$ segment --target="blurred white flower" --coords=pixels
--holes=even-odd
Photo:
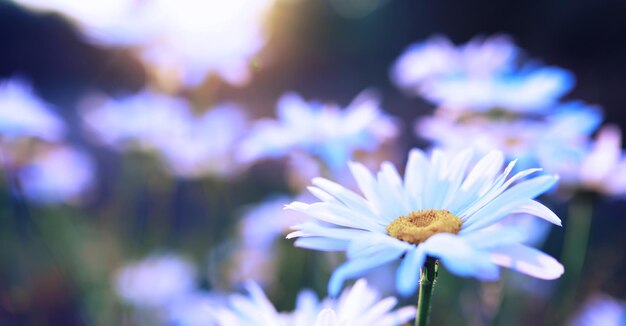
[[[231,0],[227,1],[209,0],[205,1],[187,0],[154,0],[150,1],[116,0],[94,3],[70,0],[13,0],[16,2],[38,10],[53,11],[63,14],[78,25],[92,41],[104,44],[135,46],[138,50],[140,57],[160,73],[173,74],[175,79],[187,85],[194,86],[200,83],[208,73],[215,73],[232,84],[243,84],[250,78],[249,63],[255,54],[264,46],[266,39],[264,34],[263,23],[274,0]]]
[[[176,298],[171,302],[167,304],[166,310],[168,325],[185,326],[208,326],[215,325],[215,319],[212,312],[215,307],[226,303],[227,297],[218,293],[198,291],[195,291],[188,294],[183,295]]]
[[[285,95],[279,100],[277,108],[277,120],[267,119],[257,122],[250,134],[242,143],[239,149],[238,158],[243,162],[250,162],[261,159],[283,157],[294,151],[301,151],[314,156],[321,160],[328,169],[343,169],[347,161],[351,159],[356,151],[363,151],[370,152],[375,150],[384,142],[396,136],[398,132],[397,127],[392,118],[384,113],[379,106],[379,100],[369,92],[362,92],[347,108],[341,109],[337,104],[324,104],[316,102],[306,102],[298,95],[291,93]]]
[[[545,150],[543,164],[546,169],[562,176],[562,181],[567,190],[583,189],[610,196],[626,196],[626,155],[622,148],[621,130],[616,125],[607,125],[599,130],[594,141],[590,139],[578,147],[576,151],[553,150],[551,154]],[[573,123],[568,128],[572,129]]]
[[[391,77],[397,86],[413,93],[419,94],[422,86],[434,80],[459,75],[489,76],[495,73],[508,70],[513,66],[518,54],[518,50],[508,37],[501,35],[497,35],[486,39],[478,37],[473,39],[465,45],[457,47],[445,37],[439,36],[433,37],[422,43],[416,43],[409,46],[398,59],[391,70]]]
[[[335,326],[362,325],[399,325],[415,318],[416,309],[410,306],[391,311],[398,301],[393,296],[381,299],[379,293],[367,285],[366,281],[362,279],[356,282],[352,288],[344,291],[337,300],[326,299],[320,302],[314,293],[308,290],[301,291],[296,302],[296,308],[293,312],[285,313],[277,312],[262,290],[256,283],[248,282],[246,286],[249,296],[237,295],[232,295],[229,308],[221,308],[216,310],[215,315],[218,325],[255,325],[294,326],[329,325]]]
[[[284,210],[285,206],[293,201],[294,198],[284,196],[272,198],[248,209],[244,215],[241,222],[241,234],[242,240],[248,247],[268,247],[279,237],[288,233],[290,226],[303,220],[302,216],[292,211]],[[312,199],[301,195],[300,200]]]
[[[239,166],[234,160],[233,155],[235,146],[245,131],[247,122],[244,112],[233,104],[223,104],[215,106],[202,115],[194,115],[188,102],[183,99],[155,94],[149,91],[145,91],[137,95],[118,100],[110,100],[94,105],[84,111],[83,118],[87,128],[100,142],[118,149],[135,148],[156,152],[163,160],[172,174],[183,177],[193,178],[205,175],[229,176],[239,171]]]
[[[165,142],[172,129],[176,130],[184,128],[188,125],[189,120],[192,119],[188,103],[182,99],[158,94],[147,90],[137,94],[119,99],[111,99],[91,98],[85,101],[82,117],[86,127],[96,140],[106,145],[119,149],[124,149],[137,146],[144,149],[154,149],[158,143]]]
[[[285,205],[289,204],[294,198],[283,196],[269,199],[246,210],[240,223],[239,229],[240,249],[232,256],[233,266],[229,274],[230,283],[237,284],[249,279],[264,284],[273,279],[276,261],[275,248],[276,240],[281,239],[289,232],[290,225],[304,221],[302,216],[292,211],[284,210]],[[303,201],[309,198],[298,197]]]
[[[604,127],[598,132],[596,140],[592,145],[589,151],[582,161],[580,168],[580,179],[581,185],[585,188],[598,191],[598,192],[609,195],[626,195],[626,156],[622,149],[622,135],[620,130],[617,126],[609,125]]]
[[[626,305],[622,302],[605,294],[595,294],[594,296],[590,297],[580,311],[569,324],[571,326],[594,326],[598,325],[615,326],[622,326],[626,325]]]
[[[123,267],[116,272],[114,283],[115,289],[120,298],[129,304],[139,307],[156,308],[163,307],[181,296],[192,293],[195,287],[195,269],[190,263],[182,258],[172,254],[165,255],[154,255],[137,262],[131,263]]]
[[[508,158],[519,158],[521,167],[537,164],[545,168],[547,172],[561,174],[563,170],[562,165],[567,164],[572,157],[576,157],[587,145],[590,136],[601,123],[602,116],[598,108],[575,102],[562,105],[554,109],[554,113],[544,118],[528,119],[493,119],[487,116],[477,116],[465,118],[456,118],[446,110],[440,110],[433,116],[420,119],[416,125],[415,130],[418,135],[433,142],[433,145],[445,151],[455,152],[470,147],[474,148],[480,153],[486,153],[495,149],[503,151]]]
[[[536,112],[547,109],[558,102],[559,98],[573,87],[574,79],[572,74],[562,69],[553,67],[546,68],[527,65],[519,67],[520,52],[510,39],[504,36],[495,36],[487,39],[475,38],[464,45],[456,47],[449,41],[441,36],[410,46],[400,57],[392,68],[391,78],[399,87],[415,95],[420,95],[434,103],[452,110],[488,111],[494,109],[500,109],[521,112]]]
[[[180,129],[174,129],[158,146],[170,169],[176,175],[193,178],[205,175],[230,176],[239,171],[239,166],[234,160],[234,148],[245,130],[247,123],[244,112],[234,105],[230,104],[222,104],[212,108],[194,121],[190,121],[188,126]]]
[[[157,9],[165,19],[163,23],[164,30],[160,34],[158,39],[143,52],[144,59],[158,69],[169,68],[177,72],[182,77],[184,84],[195,85],[202,81],[207,73],[215,73],[230,83],[237,85],[245,84],[250,78],[250,62],[254,56],[266,43],[263,27],[264,18],[275,0],[255,0],[205,1],[185,0],[181,1],[167,0],[155,1]]]
[[[61,139],[65,130],[65,125],[50,109],[49,105],[45,103],[34,94],[30,86],[23,81],[15,78],[6,81],[0,82],[0,137],[12,138],[19,137],[35,137],[50,141],[56,141]]]
[[[438,79],[424,86],[421,95],[430,101],[449,109],[457,110],[488,111],[494,109],[502,109],[519,112],[536,112],[546,110],[557,104],[559,99],[573,87],[573,77],[570,73],[558,68],[537,68],[537,69],[487,76],[462,76]]]
[[[127,0],[120,0],[100,1],[92,3],[83,1],[61,0],[12,0],[19,4],[38,11],[52,11],[63,15],[76,24],[93,40],[107,44],[132,44],[143,41],[153,33],[156,27],[156,21],[149,23],[148,18],[143,12],[150,2]]]
[[[76,200],[90,187],[94,180],[94,164],[90,157],[84,153],[66,146],[51,148],[38,151],[31,160],[19,169],[18,174],[20,183],[22,190],[26,197],[35,202],[46,203],[69,202]]]

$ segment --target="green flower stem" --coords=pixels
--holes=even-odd
[[[417,306],[417,313],[415,321],[415,326],[426,326],[428,323],[432,296],[436,279],[438,272],[438,264],[436,260],[429,258],[421,270],[419,292]]]
[[[564,249],[562,257],[566,270],[572,279],[576,281],[580,278],[585,258],[590,233],[590,229],[592,217],[592,202],[590,197],[581,195],[576,197],[571,201],[567,223],[565,230]]]
[[[557,315],[564,316],[569,313],[575,301],[579,282],[581,278],[587,250],[590,233],[593,210],[593,197],[589,194],[577,194],[570,202],[567,224],[565,225],[564,246],[561,259],[565,269],[565,273],[561,280],[560,293],[561,297],[559,310]]]

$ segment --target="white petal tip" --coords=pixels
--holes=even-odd
[[[286,204],[283,208],[284,210],[288,210],[303,211],[307,209],[310,205],[305,203],[299,202],[293,202],[289,204]]]
[[[284,238],[289,239],[293,239],[293,238],[305,236],[305,233],[301,231],[295,231],[290,233]]]

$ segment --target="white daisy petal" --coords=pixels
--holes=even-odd
[[[454,196],[458,191],[463,181],[463,176],[465,175],[466,171],[471,159],[472,155],[472,150],[465,150],[458,155],[453,161],[450,167],[449,175],[447,177],[450,183],[450,186],[447,193],[444,198],[443,202],[445,207],[447,207],[449,203],[454,197]]]
[[[497,151],[493,151],[478,163],[466,178],[456,195],[447,206],[446,208],[458,216],[462,218],[467,215],[466,211],[472,210],[476,210],[487,202],[486,200],[479,201],[478,199],[482,197],[481,189],[484,189],[487,184],[492,183],[496,173],[503,164],[503,156],[501,152]],[[505,179],[514,167],[516,161],[512,161],[507,167],[504,172],[499,178]],[[479,169],[479,165],[484,167],[482,171]],[[482,175],[478,175],[482,172]]]
[[[505,179],[511,171],[507,168],[504,173],[497,178],[490,184],[484,184],[482,191],[480,189],[478,199],[473,204],[468,206],[465,210],[458,213],[462,216],[465,215],[470,215],[475,213],[493,200],[509,187],[515,181],[538,171],[541,169],[530,169],[519,172],[508,180]]]
[[[473,169],[470,172],[463,183],[462,188],[466,190],[472,188],[476,184],[481,184],[488,180],[492,180],[493,178],[503,165],[504,161],[504,154],[499,151],[492,151],[477,162]]]
[[[311,186],[310,186],[306,189],[310,192],[317,198],[325,202],[337,204],[340,204],[340,201],[336,198],[325,191],[319,188]]]
[[[288,205],[287,208],[304,213],[319,220],[341,226],[369,230],[371,231],[384,232],[384,225],[379,224],[369,216],[361,214],[342,205],[334,205],[331,203],[320,202],[308,205]]]
[[[319,237],[300,237],[295,242],[295,246],[298,247],[310,249],[314,249],[322,251],[336,251],[347,250],[349,242],[344,240],[330,239],[326,239]]]
[[[528,199],[532,199],[551,188],[556,184],[559,178],[549,175],[545,175],[521,182],[501,194],[488,204],[486,205],[464,223],[462,232],[470,232],[490,225],[496,222],[522,205],[526,204]]]
[[[352,259],[373,254],[382,250],[395,250],[399,252],[404,252],[413,248],[411,245],[393,238],[386,236],[388,235],[372,234],[364,234],[360,237],[355,237],[348,247],[346,251],[348,258]]]
[[[325,308],[320,312],[314,325],[315,326],[333,326],[337,325],[338,322],[336,313],[331,309],[329,308]]]
[[[433,150],[431,157],[431,172],[426,177],[426,181],[425,190],[422,195],[424,198],[424,204],[431,208],[438,209],[442,208],[445,195],[450,187],[449,182],[445,178],[448,168],[448,160],[445,154],[438,150]],[[437,191],[433,190],[437,189]]]
[[[392,297],[388,297],[380,301],[368,310],[361,315],[359,319],[362,325],[371,325],[378,320],[384,315],[388,313],[397,303],[397,299]]]
[[[361,164],[352,162],[349,163],[349,168],[361,190],[366,199],[371,203],[372,209],[375,213],[380,214],[381,212],[382,204],[378,196],[377,191],[377,183],[375,179],[367,168]]]
[[[402,252],[395,250],[384,250],[370,256],[351,260],[350,260],[340,266],[333,272],[328,285],[328,291],[330,296],[335,297],[339,292],[345,280],[362,274],[366,271],[373,268],[387,263],[396,259],[401,256]]]
[[[401,296],[407,296],[411,295],[417,286],[419,281],[421,268],[426,258],[426,254],[421,246],[419,246],[413,250],[408,251],[401,264],[397,272],[396,282],[396,286]]]
[[[525,204],[524,204],[517,209],[511,213],[525,213],[533,215],[541,218],[555,225],[562,226],[561,220],[554,212],[544,205],[534,200],[530,200]]]
[[[364,279],[360,279],[351,288],[344,290],[338,298],[334,299],[327,298],[320,302],[313,291],[306,289],[299,292],[295,310],[291,312],[278,312],[257,284],[250,282],[246,284],[247,296],[236,294],[231,295],[228,304],[224,306],[219,301],[213,306],[205,306],[204,309],[210,308],[208,312],[211,318],[208,324],[219,326],[244,325],[259,326],[313,326],[368,325],[399,326],[415,317],[416,309],[411,306],[402,307],[394,311],[397,301],[393,296],[382,299],[379,292],[369,286]]]
[[[422,151],[413,149],[409,154],[409,158],[406,166],[404,182],[404,186],[409,196],[412,210],[420,210],[423,206],[421,194],[422,194],[426,176],[429,172],[429,166],[428,161]]]
[[[496,280],[499,276],[499,269],[490,259],[489,253],[478,250],[474,248],[462,238],[446,233],[440,233],[431,237],[421,245],[426,253],[431,256],[438,258],[447,269],[459,276],[471,276],[482,280],[489,281]]]
[[[327,227],[315,222],[307,222],[291,227],[296,230],[298,230],[287,235],[286,239],[290,239],[296,237],[304,237],[321,236],[328,237],[336,239],[345,240],[350,240],[360,235],[368,233],[367,231],[345,228],[339,228]]]
[[[371,213],[370,207],[368,203],[364,198],[336,183],[326,179],[322,178],[313,178],[312,183],[320,189],[330,194],[335,197],[344,204],[352,209],[358,210],[365,213]]]
[[[493,227],[462,235],[466,242],[473,244],[474,248],[479,249],[483,249],[516,243],[520,243],[524,241],[528,238],[526,234],[516,227],[497,227]]]
[[[377,176],[378,184],[382,191],[379,192],[379,196],[384,206],[384,216],[389,216],[392,220],[410,209],[408,204],[405,200],[404,192],[400,178],[396,169],[387,162],[382,164],[381,169]]]
[[[393,314],[385,316],[385,317],[378,321],[377,325],[384,326],[403,325],[416,317],[416,307],[412,306],[408,306],[397,310]]]
[[[245,287],[253,301],[259,306],[264,307],[264,310],[275,313],[276,311],[273,305],[265,295],[260,287],[257,283],[250,281],[245,283]]]
[[[510,245],[498,247],[490,249],[491,255],[491,260],[496,264],[500,266],[506,267],[531,276],[542,279],[549,280],[555,279],[561,276],[564,272],[563,266],[555,259],[536,249],[520,244],[510,244]]]

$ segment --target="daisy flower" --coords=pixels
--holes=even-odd
[[[295,326],[323,326],[374,325],[400,325],[414,318],[416,310],[410,306],[392,310],[397,303],[397,299],[393,297],[381,298],[379,293],[368,285],[365,280],[359,279],[351,289],[347,289],[336,299],[326,299],[320,302],[315,294],[309,290],[301,291],[298,296],[295,310],[291,312],[278,312],[256,283],[249,282],[245,285],[250,296],[232,295],[229,308],[219,308],[214,313],[216,325],[256,325]]]
[[[187,178],[194,178],[209,175],[224,177],[231,177],[237,175],[241,167],[235,160],[233,148],[241,138],[248,122],[244,111],[236,105],[227,103],[222,103],[211,108],[205,113],[197,117],[191,117],[185,125],[178,129],[172,129],[168,134],[168,138],[163,137],[157,144],[158,149],[172,174]]]
[[[232,285],[247,280],[253,280],[262,284],[269,283],[275,274],[277,257],[275,253],[277,240],[287,234],[291,225],[301,222],[307,218],[296,212],[283,210],[283,206],[295,200],[289,196],[282,196],[271,198],[259,204],[250,207],[245,210],[239,225],[239,248],[234,254],[229,256],[231,266],[228,273],[228,279]],[[300,200],[310,199],[300,196]]]
[[[19,168],[18,173],[19,180],[23,191],[27,198],[35,202],[52,204],[62,202],[72,202],[79,199],[92,185],[95,177],[94,172],[95,168],[94,163],[90,157],[85,153],[67,146],[58,146],[54,148],[38,151],[30,161],[23,166]]]
[[[626,156],[622,148],[622,136],[619,127],[612,125],[606,125],[599,130],[594,140],[589,140],[580,146],[577,151],[568,153],[560,151],[554,151],[551,159],[546,159],[544,165],[547,170],[553,171],[561,176],[564,188],[571,190],[583,189],[611,196],[621,196],[626,194]]]
[[[598,133],[595,141],[580,165],[580,181],[583,187],[596,190],[601,193],[611,195],[621,195],[626,194],[626,156],[622,149],[622,135],[619,127],[613,125],[609,125],[602,128]]]
[[[343,109],[335,104],[326,104],[314,101],[308,102],[296,94],[292,93],[286,94],[279,100],[277,108],[277,119],[267,119],[257,122],[253,127],[251,133],[240,145],[238,156],[242,162],[250,162],[262,159],[283,157],[295,151],[305,152],[318,158],[331,170],[343,168],[356,151],[363,151],[370,152],[376,150],[383,142],[396,136],[397,128],[392,119],[381,110],[379,100],[371,93],[366,91],[357,96],[347,108]]]
[[[503,36],[496,36],[485,40],[478,38],[472,40],[465,45],[456,47],[443,37],[434,38],[423,43],[413,45],[404,52],[392,69],[392,80],[401,88],[425,98],[435,104],[456,111],[473,111],[484,112],[496,109],[517,112],[542,112],[558,102],[559,98],[571,89],[574,83],[574,76],[564,69],[520,64],[520,52],[510,40]]]
[[[485,154],[492,150],[502,150],[507,158],[518,158],[524,167],[530,164],[538,164],[542,166],[549,172],[561,172],[560,165],[578,156],[587,145],[590,136],[602,122],[602,114],[598,108],[578,102],[563,104],[556,108],[552,114],[543,118],[525,119],[494,119],[488,116],[456,117],[448,111],[444,110],[438,111],[435,115],[420,119],[415,126],[415,132],[421,137],[431,141],[436,147],[446,151],[457,152],[470,147],[475,149],[481,154]]]
[[[589,298],[580,311],[569,323],[570,326],[583,326],[606,325],[613,325],[618,326],[626,324],[626,304],[606,294],[598,293]]]
[[[193,292],[195,287],[195,281],[196,271],[192,264],[180,257],[172,254],[167,254],[163,255],[153,255],[140,261],[129,264],[123,267],[116,273],[114,283],[115,289],[119,297],[124,301],[135,306],[140,307],[154,308],[163,307],[178,298]]]
[[[164,310],[164,316],[156,316],[163,319],[163,325],[190,326],[212,326],[216,324],[212,312],[214,307],[224,305],[228,297],[226,294],[211,291],[211,292],[196,289],[189,293],[176,297],[173,301],[168,302]]]
[[[429,159],[421,150],[415,149],[410,152],[403,179],[392,164],[385,162],[375,177],[360,163],[350,163],[350,169],[364,197],[333,182],[322,178],[313,179],[313,185],[309,190],[322,201],[311,204],[295,202],[286,207],[309,215],[314,220],[295,226],[287,238],[297,238],[295,246],[326,251],[345,251],[349,260],[335,270],[329,282],[329,293],[336,296],[345,280],[362,274],[371,268],[403,259],[397,271],[396,288],[403,295],[409,295],[415,291],[419,281],[419,270],[428,257],[436,258],[453,274],[485,280],[496,280],[499,276],[499,267],[506,267],[542,279],[556,279],[563,273],[563,266],[553,258],[535,249],[522,244],[525,235],[514,227],[489,228],[511,213],[527,213],[560,225],[561,221],[550,209],[533,199],[553,187],[559,178],[550,174],[521,180],[541,169],[524,170],[510,177],[516,162],[510,162],[503,171],[504,155],[496,150],[484,156],[468,171],[472,153],[469,149],[453,157],[435,149]]]
[[[195,114],[189,102],[183,98],[157,94],[147,89],[135,95],[117,99],[98,99],[94,97],[86,101],[82,116],[86,128],[96,141],[119,150],[137,149],[156,152],[173,175],[185,178],[194,178],[210,175],[225,177],[236,175],[240,167],[235,161],[234,154],[235,145],[243,136],[243,132],[248,122],[244,111],[235,104],[222,103],[208,109],[202,114]]]
[[[162,0],[143,1],[129,0],[114,0],[88,4],[82,1],[66,0],[13,0],[17,3],[36,10],[57,12],[65,16],[79,27],[91,42],[102,44],[131,47],[156,75],[173,84],[182,84],[186,86],[198,86],[208,74],[215,74],[231,84],[242,85],[249,81],[251,74],[250,63],[254,57],[266,44],[267,36],[263,26],[275,0],[232,0],[228,1]]]
[[[57,141],[61,139],[65,132],[65,126],[62,120],[51,110],[51,106],[35,96],[30,86],[25,82],[19,79],[11,79],[7,81],[0,82],[0,135],[8,138],[23,137],[36,137],[48,141]]]
[[[187,101],[181,98],[163,95],[157,93],[150,90],[144,90],[136,94],[119,98],[100,97],[96,95],[86,98],[83,102],[81,116],[86,130],[95,141],[119,150],[124,150],[129,148],[154,149],[158,143],[164,142],[170,137],[172,130],[178,130],[187,127],[192,117],[190,106]]]
[[[529,69],[522,71],[486,77],[462,76],[438,80],[426,85],[422,93],[425,98],[435,104],[454,110],[468,110],[484,112],[494,109],[504,109],[516,112],[540,112],[556,104],[560,98],[572,88],[573,78],[570,73],[558,68],[549,67],[547,68]]]
[[[510,69],[513,65],[519,51],[507,36],[497,35],[484,39],[477,36],[465,45],[457,47],[449,40],[442,36],[435,36],[421,43],[416,43],[409,46],[398,59],[391,70],[391,77],[395,84],[402,88],[412,92],[419,93],[421,86],[431,81],[448,76],[463,74],[478,75],[489,75]]]

